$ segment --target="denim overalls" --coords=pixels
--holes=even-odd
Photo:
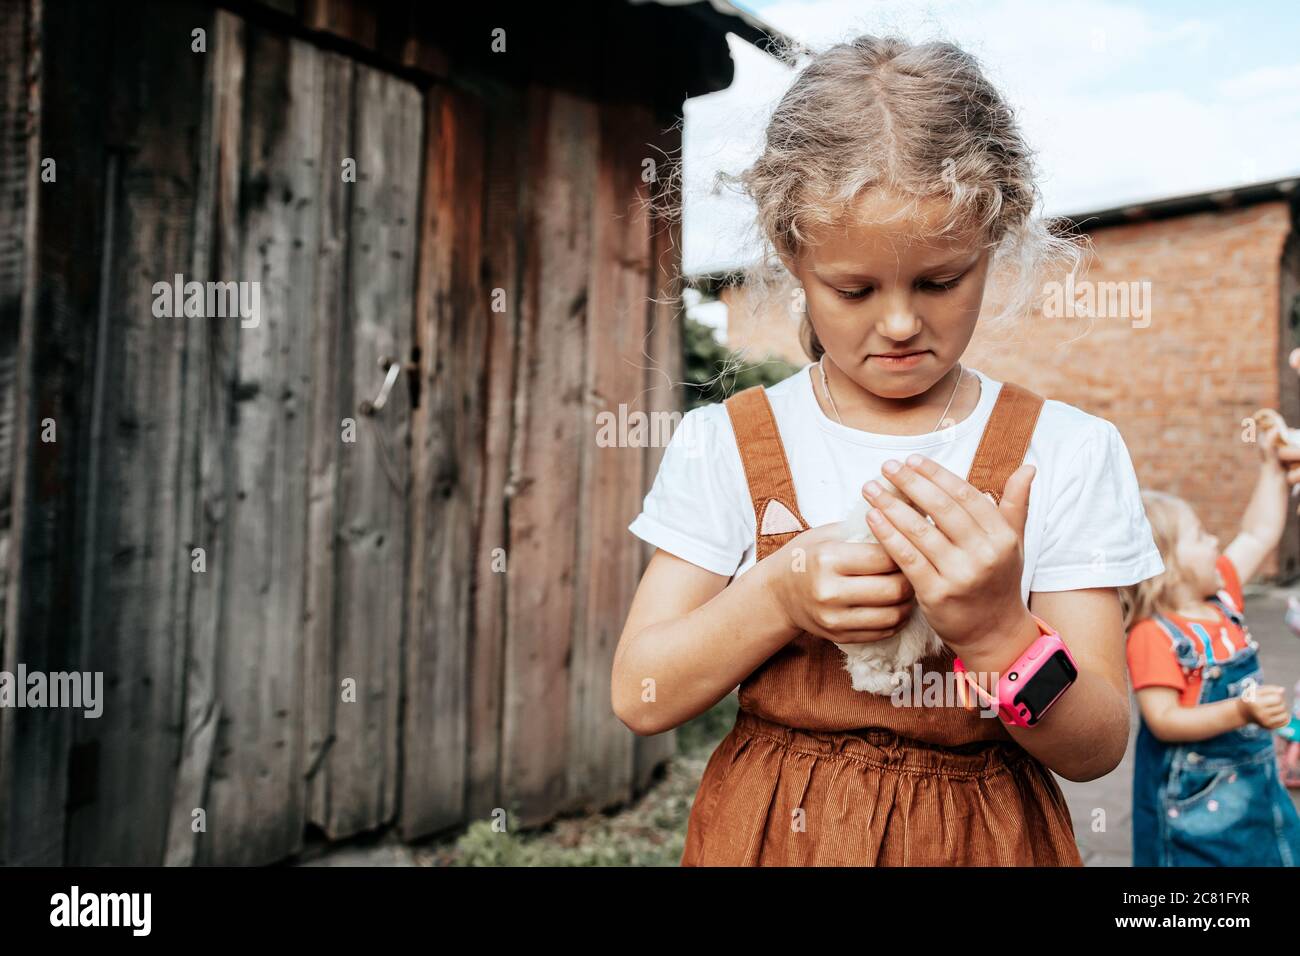
[[[1271,731],[1254,724],[1200,742],[1166,743],[1156,738],[1140,717],[1133,791],[1133,866],[1295,866],[1300,864],[1300,819],[1280,779]],[[1229,656],[1221,644],[1217,648],[1203,624],[1188,622],[1206,650],[1199,657],[1192,640],[1171,621],[1159,614],[1154,618],[1166,633],[1185,675],[1203,667],[1199,705],[1241,696],[1249,683],[1262,684],[1257,655],[1258,646],[1245,627],[1243,616],[1220,593],[1209,600],[1244,631],[1248,645]]]

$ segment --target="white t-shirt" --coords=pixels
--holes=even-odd
[[[1129,585],[1156,575],[1165,570],[1141,502],[1137,478],[1124,441],[1113,424],[1060,401],[1046,400],[1024,461],[1035,466],[1025,535],[1022,598],[1027,602],[1031,593]],[[688,411],[667,446],[653,485],[629,530],[645,541],[709,571],[731,577],[746,572],[755,562],[755,516],[730,417],[721,403]],[[914,452],[930,457],[960,477],[966,477],[1002,384],[967,366],[982,383],[977,408],[962,421],[938,431],[912,436],[878,435],[842,425],[824,414],[814,394],[809,362],[800,372],[766,390],[791,467],[799,509],[810,528],[841,520],[866,481],[878,477],[887,458],[901,461]]]

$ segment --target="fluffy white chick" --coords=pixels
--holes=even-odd
[[[837,644],[846,657],[845,668],[850,674],[854,690],[883,695],[907,691],[911,685],[913,666],[923,658],[942,650],[942,641],[917,607],[912,613],[899,633],[889,638],[869,643]],[[843,520],[844,540],[849,542],[878,543],[866,520],[866,515],[871,506],[860,493],[855,496]],[[903,497],[889,481],[881,477],[876,480],[887,490],[899,497]]]

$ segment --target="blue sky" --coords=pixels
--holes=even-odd
[[[979,57],[990,77],[1017,110],[1030,145],[1037,151],[1046,211],[1050,214],[1088,211],[1129,202],[1226,187],[1300,174],[1300,2],[1146,2],[997,0],[754,0],[744,4],[773,26],[816,48],[865,32],[900,33],[912,40],[941,38],[956,42]],[[742,170],[759,148],[765,118],[791,79],[786,69],[735,37],[729,39],[737,71],[730,89],[687,101],[684,148],[686,167],[685,268],[692,273],[739,265],[752,256],[749,207],[739,196],[710,190],[715,170]]]

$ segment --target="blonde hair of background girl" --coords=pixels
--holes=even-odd
[[[950,42],[933,41],[914,44],[897,37],[862,36],[817,54],[782,98],[767,126],[765,146],[756,162],[738,177],[719,173],[720,181],[739,187],[757,206],[756,228],[766,255],[744,275],[755,312],[780,296],[793,316],[799,313],[796,281],[780,263],[783,254],[794,258],[814,228],[837,222],[862,192],[882,186],[907,199],[902,215],[921,200],[943,199],[948,203],[940,235],[945,237],[976,229],[993,253],[989,287],[1000,308],[981,323],[995,327],[1040,311],[1045,282],[1078,269],[1087,248],[1087,240],[1067,235],[1035,213],[1041,202],[1032,156],[1011,110],[984,75],[976,59]],[[802,316],[801,341],[811,360],[819,360],[823,350],[805,312]]]
[[[1141,497],[1155,542],[1165,566],[1165,571],[1154,577],[1118,589],[1124,616],[1125,633],[1138,622],[1152,617],[1156,614],[1176,611],[1176,593],[1184,582],[1189,582],[1193,579],[1179,563],[1177,558],[1181,518],[1188,513],[1195,514],[1189,503],[1175,495],[1160,491],[1144,490]]]

